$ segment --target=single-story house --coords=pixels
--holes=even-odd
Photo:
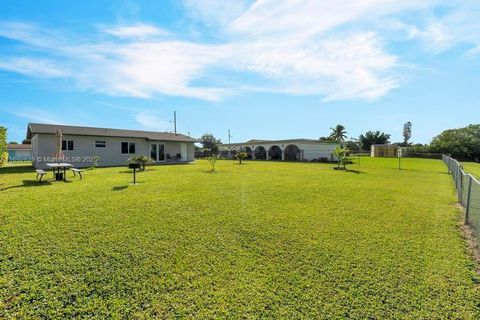
[[[60,130],[62,137],[62,148],[65,158],[64,162],[72,163],[75,167],[90,167],[96,161],[98,166],[117,166],[126,165],[129,158],[136,155],[145,155],[151,157],[157,164],[176,162],[181,162],[185,163],[194,161],[194,144],[197,140],[186,135],[173,133],[89,127],[48,124],[29,123],[26,137],[31,140],[32,152],[32,163],[35,168],[46,168],[45,163],[52,162],[56,149],[56,131]]]
[[[406,148],[398,146],[397,144],[375,144],[371,146],[371,157],[398,157],[400,151],[400,156],[405,156],[406,154]]]
[[[247,159],[268,160],[306,161],[313,161],[317,160],[322,161],[328,161],[335,160],[334,154],[336,147],[340,145],[335,142],[322,142],[318,140],[310,139],[297,139],[275,140],[260,140],[255,139],[240,143],[224,144],[220,147],[227,152],[227,156],[233,158],[236,152],[242,151],[247,153]]]
[[[32,148],[31,144],[7,144],[8,160],[9,161],[31,161],[32,159],[31,152]]]

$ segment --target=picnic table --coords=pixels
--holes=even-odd
[[[73,165],[69,163],[46,163],[46,167],[47,166],[53,169],[54,177],[54,179],[57,181],[61,181],[58,178],[63,168],[63,181],[66,181],[66,169],[69,168],[73,167]]]

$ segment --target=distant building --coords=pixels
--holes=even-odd
[[[371,157],[398,157],[398,156],[399,151],[401,156],[405,156],[405,154],[406,148],[401,147],[396,144],[375,144],[371,146]]]
[[[221,147],[225,151],[227,156],[233,157],[236,152],[242,151],[247,153],[247,159],[264,160],[308,161],[312,161],[316,160],[323,161],[331,161],[334,157],[335,148],[340,145],[335,142],[322,142],[318,140],[310,139],[297,139],[275,140],[258,140],[254,139],[246,142],[240,143],[223,144]]]
[[[30,144],[7,144],[8,160],[9,161],[29,161],[33,158],[31,154],[32,148]]]

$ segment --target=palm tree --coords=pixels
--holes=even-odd
[[[333,131],[332,132],[329,137],[330,139],[341,142],[344,142],[347,137],[344,125],[338,124],[334,127],[336,128],[329,128]]]

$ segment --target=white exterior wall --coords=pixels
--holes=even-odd
[[[302,151],[303,149],[303,156],[305,160],[310,161],[316,159],[323,158],[327,158],[329,162],[330,161],[332,156],[335,152],[335,150],[338,145],[329,143],[330,144],[303,144],[297,145]]]
[[[191,156],[187,151],[187,158],[181,158],[184,162],[194,161],[193,154],[194,143],[190,142],[152,141],[141,138],[108,137],[82,136],[63,135],[62,140],[73,140],[74,144],[74,151],[63,150],[66,158],[65,162],[71,163],[78,167],[88,167],[92,165],[92,161],[94,156],[100,157],[98,166],[119,166],[126,165],[129,158],[135,155],[142,155],[150,156],[150,145],[154,143],[163,143],[165,146],[165,158],[168,153],[173,157],[178,153],[181,153],[181,143],[187,143],[187,150],[192,149]],[[55,154],[56,139],[55,135],[49,134],[36,134],[32,139],[32,147],[33,165],[37,168],[46,168],[45,162]],[[121,142],[131,142],[135,143],[135,154],[121,154]],[[107,142],[105,148],[95,148],[95,140],[99,140]]]
[[[335,152],[336,147],[340,144],[332,143],[313,143],[297,142],[299,143],[291,142],[270,142],[272,143],[248,144],[237,144],[239,145],[232,144],[232,149],[238,149],[243,148],[244,151],[247,146],[251,148],[253,153],[255,152],[255,148],[259,146],[264,147],[268,155],[269,149],[273,146],[278,146],[284,154],[286,148],[290,145],[294,145],[298,147],[301,152],[300,157],[303,157],[298,161],[308,161],[317,160],[320,158],[327,158],[330,162],[332,156]],[[336,160],[335,156],[333,159]]]

